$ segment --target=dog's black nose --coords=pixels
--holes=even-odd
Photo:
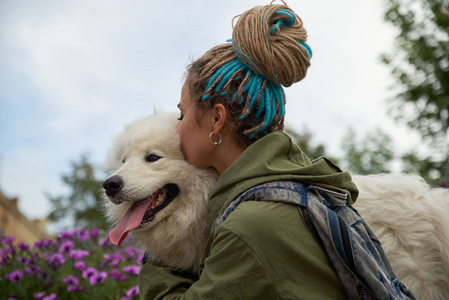
[[[123,181],[121,177],[116,175],[117,176],[113,176],[104,181],[103,186],[105,190],[107,196],[112,197],[113,197],[122,189],[123,185]]]

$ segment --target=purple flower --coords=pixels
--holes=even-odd
[[[139,295],[139,290],[138,286],[134,286],[132,287],[126,292],[126,296],[121,298],[121,300],[132,300],[133,298],[133,296],[135,296]]]
[[[15,270],[11,272],[6,274],[5,274],[4,278],[16,283],[23,277],[23,273],[19,270]]]
[[[90,277],[89,276],[89,281],[91,285],[95,285],[103,283],[107,277],[107,273],[104,271],[102,271]]]
[[[14,250],[11,248],[4,248],[6,249],[2,249],[0,253],[2,257],[3,256],[9,256],[9,255],[14,253]]]
[[[63,231],[59,233],[58,238],[60,238],[66,240],[72,239],[75,234],[75,233],[68,231]]]
[[[67,291],[70,292],[81,291],[82,289],[81,287],[73,285],[69,285],[67,288]]]
[[[123,271],[131,275],[138,275],[141,269],[141,267],[136,265],[132,265],[124,267],[123,266]]]
[[[43,300],[55,300],[57,298],[57,294],[55,293],[53,293],[49,295],[44,297],[44,298],[41,299]]]
[[[30,249],[29,245],[23,242],[20,242],[18,245],[21,250],[24,251],[28,251]]]
[[[3,245],[12,245],[13,242],[15,238],[12,236],[5,236],[7,237],[2,237],[0,240]]]
[[[14,250],[11,248],[5,248],[0,251],[0,265],[4,265],[8,262],[9,258],[10,255],[14,253]]]
[[[90,237],[90,232],[88,230],[84,230],[80,232],[79,236],[79,240],[83,242],[89,239]]]
[[[46,292],[42,291],[44,292],[39,292],[34,294],[34,298],[37,300],[41,300],[46,296]]]
[[[78,261],[74,264],[75,268],[81,271],[84,271],[86,269],[86,265],[85,261],[81,260],[79,261]]]
[[[91,267],[86,268],[82,273],[82,276],[84,279],[88,279],[93,276],[95,276],[99,273],[98,272],[95,268]]]
[[[56,246],[57,244],[57,243],[50,239],[45,239],[40,241],[39,241],[34,244],[35,248],[42,249],[44,249],[52,246]]]
[[[121,274],[119,270],[115,268],[113,269],[112,270],[109,275],[111,276],[109,277],[115,278],[116,275]]]
[[[103,256],[106,260],[109,266],[116,267],[122,262],[124,261],[124,258],[122,254],[120,253],[113,253],[111,254],[104,254]]]
[[[39,274],[41,270],[39,267],[32,265],[34,266],[28,267],[26,267],[25,270],[25,275],[35,274]]]
[[[143,263],[143,260],[145,253],[143,252],[141,252],[137,258],[136,262],[140,265],[144,264]]]
[[[91,229],[90,232],[90,237],[95,240],[97,240],[100,234],[100,230],[98,229]]]
[[[138,251],[136,247],[132,246],[129,247],[125,249],[125,253],[127,254],[130,259],[132,259],[136,258],[138,253],[137,253]]]
[[[52,264],[56,267],[57,267],[62,264],[65,263],[65,259],[63,255],[60,253],[54,253],[54,254],[46,258],[48,259],[45,260],[51,264]]]
[[[134,286],[130,288],[126,293],[127,296],[134,296],[139,295],[139,288],[138,286]]]
[[[107,235],[101,239],[99,243],[99,245],[103,247],[107,245],[111,245],[111,243],[109,241],[109,235]]]
[[[72,275],[69,276],[63,279],[63,282],[67,284],[68,285],[67,290],[67,291],[72,292],[80,290],[79,287],[79,279]]]
[[[89,255],[90,254],[89,251],[80,249],[73,249],[72,251],[71,249],[69,256],[74,260],[81,259]]]
[[[69,276],[63,279],[63,282],[69,285],[79,285],[79,279],[72,275],[69,275]]]
[[[115,279],[118,283],[119,282],[126,280],[126,275],[118,271],[120,270],[117,269],[113,269],[110,273],[109,275],[110,277]]]
[[[18,261],[22,264],[25,265],[29,265],[31,262],[31,260],[24,257],[18,257],[17,260]]]
[[[74,242],[70,240],[65,240],[61,245],[59,249],[59,252],[63,253],[67,253],[75,247],[75,243]]]
[[[90,236],[89,231],[84,229],[80,227],[78,227],[73,231],[76,236],[78,236],[78,239],[83,242],[89,238]]]
[[[40,274],[41,272],[41,268],[37,266],[31,266],[31,272],[35,274]]]

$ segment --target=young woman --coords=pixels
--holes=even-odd
[[[348,203],[355,201],[358,191],[349,174],[344,172],[324,158],[312,162],[283,131],[285,98],[282,86],[287,87],[303,79],[310,64],[312,52],[306,42],[307,34],[299,17],[287,5],[269,5],[261,7],[256,7],[240,15],[233,31],[232,41],[213,48],[189,66],[179,102],[180,118],[178,129],[183,151],[188,162],[199,168],[214,168],[221,176],[211,192],[208,210],[212,223],[219,219],[233,200],[252,187],[268,182],[291,181],[310,184],[346,194]],[[142,269],[139,279],[141,299],[346,299],[346,294],[342,284],[326,253],[317,241],[298,211],[297,206],[273,201],[245,201],[239,205],[217,225],[213,226],[199,274],[191,276],[148,263]],[[272,197],[267,189],[265,196]],[[304,106],[304,113],[310,113]]]

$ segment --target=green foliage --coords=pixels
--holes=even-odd
[[[419,157],[419,156],[416,152],[412,151],[402,156],[403,170],[405,173],[409,173],[418,174],[424,178],[430,185],[434,186],[449,187],[449,157],[447,157],[443,160],[435,162],[432,158],[428,157],[423,159]]]
[[[449,0],[386,0],[386,9],[384,17],[386,21],[394,25],[399,30],[396,39],[396,49],[393,53],[383,56],[383,62],[391,67],[393,76],[397,79],[400,87],[399,91],[394,102],[396,105],[392,111],[396,118],[401,121],[405,121],[408,126],[419,131],[423,137],[433,142],[434,145],[439,144],[443,149],[447,149],[449,128]]]
[[[365,138],[358,140],[353,129],[349,128],[343,139],[342,146],[344,153],[341,162],[343,168],[355,174],[365,175],[370,174],[387,173],[391,171],[390,165],[394,157],[394,154],[392,150],[392,141],[390,137],[379,129],[377,129],[373,132],[368,134]]]
[[[97,175],[98,171],[84,154],[79,161],[71,162],[71,169],[70,173],[62,176],[63,183],[70,188],[70,194],[66,195],[52,196],[48,196],[53,207],[52,211],[48,218],[50,222],[57,224],[60,230],[64,229],[73,228],[77,226],[84,228],[93,228],[108,229],[108,224],[103,214],[102,203],[102,180],[97,179]]]
[[[414,151],[403,156],[404,171],[418,173],[431,183],[444,182],[449,183],[449,163],[447,158],[449,154],[449,17],[449,0],[386,0],[385,20],[398,29],[396,40],[395,50],[391,53],[383,56],[383,62],[390,67],[399,87],[391,111],[398,121],[405,122],[409,127],[418,131],[422,136],[424,141],[430,142],[430,147],[435,152],[422,159]]]
[[[313,137],[311,132],[307,129],[303,129],[303,131],[299,132],[292,128],[290,126],[284,130],[289,135],[293,142],[300,146],[301,150],[312,160],[322,156],[326,156],[329,159],[338,165],[338,159],[334,157],[330,157],[326,152],[325,146],[322,144],[315,145],[317,146],[312,145],[312,141]]]

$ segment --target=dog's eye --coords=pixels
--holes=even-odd
[[[155,162],[161,158],[161,157],[158,156],[153,154],[149,154],[151,155],[148,155],[145,157],[145,161],[148,162]]]
[[[126,161],[126,159],[124,157],[121,162],[124,164]]]

